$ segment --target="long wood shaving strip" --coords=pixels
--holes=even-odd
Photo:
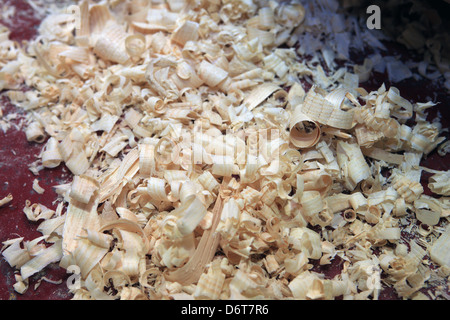
[[[211,226],[209,229],[205,230],[196,249],[194,254],[184,266],[174,271],[168,271],[166,277],[169,280],[178,282],[184,285],[188,285],[197,282],[202,274],[206,265],[212,260],[219,244],[220,238],[220,234],[215,231],[220,220],[220,216],[223,208],[223,200],[221,196],[219,196],[213,208],[213,216]]]

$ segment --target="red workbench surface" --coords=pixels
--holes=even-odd
[[[36,230],[38,223],[29,222],[23,212],[25,201],[29,200],[33,203],[40,203],[52,209],[56,209],[56,194],[52,186],[71,181],[72,177],[66,167],[62,165],[54,169],[43,169],[37,177],[28,169],[29,165],[34,162],[43,145],[27,142],[24,131],[19,128],[12,127],[5,135],[0,129],[0,198],[5,197],[9,193],[13,193],[13,201],[0,209],[0,242],[23,236],[25,241],[32,240],[42,235]],[[29,290],[22,295],[16,293],[13,288],[15,271],[1,256],[0,261],[0,300],[14,299],[31,300],[66,300],[72,298],[67,288],[66,281],[69,275],[55,263],[30,278]],[[427,102],[429,97],[439,104],[431,109],[429,113],[430,120],[436,116],[438,109],[442,116],[441,122],[444,128],[450,128],[450,96],[443,86],[428,80],[415,80],[411,78],[398,83],[390,83],[386,74],[374,73],[368,82],[360,85],[368,90],[377,90],[383,82],[387,87],[394,86],[399,89],[401,95],[412,102]],[[19,42],[31,39],[37,34],[37,28],[40,21],[34,17],[32,8],[23,0],[7,0],[3,2],[16,7],[16,11],[11,23],[3,22],[11,31],[11,38]],[[450,166],[450,156],[441,157],[434,151],[422,162],[424,166],[438,170],[448,170]],[[336,258],[331,265],[324,266],[314,265],[313,271],[324,273],[327,278],[331,278],[342,270],[342,260]],[[396,43],[385,43],[389,50],[389,55],[400,55],[403,61],[421,58]],[[18,118],[12,122],[19,125],[23,119],[23,112],[9,103],[6,97],[1,97],[0,105],[5,116],[12,113],[18,113]],[[385,300],[391,300],[398,299],[393,289],[384,287],[378,299]],[[31,189],[34,178],[39,179],[39,184],[46,190],[41,196]],[[422,180],[426,194],[431,195],[427,186],[429,175],[425,171],[422,175]],[[365,55],[354,55],[352,59],[355,64],[362,64]],[[53,281],[62,281],[58,284],[41,281],[39,287],[35,290],[36,285],[43,276]],[[425,294],[431,289],[423,289]],[[402,234],[407,238],[412,236],[406,234]]]

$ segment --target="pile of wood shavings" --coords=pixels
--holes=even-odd
[[[27,291],[30,277],[54,262],[74,273],[78,270],[82,281],[70,287],[75,299],[342,299],[377,299],[382,286],[391,285],[402,298],[420,298],[428,280],[449,277],[450,260],[448,216],[450,212],[448,172],[434,171],[429,187],[438,197],[425,196],[420,180],[422,170],[432,171],[420,166],[420,160],[443,142],[440,123],[425,121],[426,110],[435,103],[409,103],[394,87],[368,92],[358,86],[358,77],[341,68],[328,77],[318,66],[298,59],[295,34],[309,14],[301,4],[264,1],[196,1],[170,0],[151,4],[142,1],[78,3],[79,15],[57,12],[46,17],[39,29],[39,36],[22,49],[9,39],[7,28],[0,35],[0,87],[14,104],[28,111],[30,122],[26,130],[27,140],[45,144],[40,155],[42,168],[54,168],[64,163],[74,175],[72,183],[55,187],[62,200],[55,211],[37,203],[26,203],[24,212],[30,221],[43,221],[38,228],[43,237],[23,243],[23,237],[4,242],[2,253],[7,262],[17,269],[15,290],[20,293]],[[342,272],[332,279],[312,270],[313,264],[328,265],[335,259],[343,260]],[[405,219],[418,221],[422,241],[406,241],[402,236]],[[319,84],[305,92],[301,80],[308,76]],[[427,254],[440,267],[434,270],[427,266]],[[22,83],[32,89],[25,92],[19,90]],[[415,115],[415,124],[405,124]]]

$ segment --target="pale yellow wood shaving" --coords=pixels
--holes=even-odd
[[[13,200],[13,195],[11,194],[6,195],[8,196],[3,197],[0,201],[0,207],[5,205],[9,203]]]

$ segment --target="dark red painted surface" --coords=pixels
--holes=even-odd
[[[34,176],[27,166],[36,160],[36,155],[41,151],[42,145],[27,142],[23,131],[12,128],[5,134],[0,130],[0,199],[10,193],[15,197],[11,203],[0,209],[0,242],[18,237],[23,237],[27,240],[32,240],[41,235],[36,229],[39,223],[28,222],[23,212],[25,201],[29,200],[33,203],[40,203],[52,209],[56,209],[57,204],[53,202],[56,197],[53,186],[70,181],[71,177],[66,168],[62,165],[57,168],[42,170],[38,176]],[[56,264],[51,265],[41,272],[30,278],[30,287],[26,293],[22,295],[17,294],[13,288],[15,271],[8,265],[4,259],[0,257],[0,300],[12,299],[57,300],[71,299],[66,286],[67,273]],[[384,82],[387,87],[394,85],[399,89],[402,96],[413,102],[427,102],[430,96],[434,102],[439,102],[438,106],[433,108],[430,113],[430,120],[436,115],[437,109],[441,113],[443,128],[450,128],[450,97],[441,84],[437,84],[427,80],[418,81],[409,79],[395,84],[389,84],[386,74],[375,74],[368,83],[361,84],[368,90],[375,90]],[[3,23],[11,29],[11,38],[16,41],[29,40],[35,36],[39,20],[34,17],[32,8],[23,0],[7,0],[3,3],[15,6],[17,10],[12,23]],[[449,156],[441,157],[434,151],[424,161],[422,165],[439,170],[448,170],[450,166]],[[332,278],[342,270],[342,259],[336,258],[331,265],[321,266],[314,264],[313,271],[322,272],[328,278]],[[392,43],[387,45],[390,49],[389,54],[399,54],[403,60],[411,59],[415,55],[398,45]],[[1,98],[0,105],[5,115],[21,111],[9,104],[6,98]],[[391,288],[384,288],[381,293],[379,298],[383,300],[399,299]],[[38,289],[34,291],[34,286],[43,275],[54,281],[62,280],[62,284],[56,285],[42,281]],[[32,183],[35,178],[39,180],[41,186],[46,190],[41,196],[32,190]],[[423,179],[424,187],[429,195],[426,184],[430,174],[423,173]],[[363,55],[355,55],[353,59],[355,63],[362,63]],[[20,115],[14,122],[19,125],[22,119]]]

